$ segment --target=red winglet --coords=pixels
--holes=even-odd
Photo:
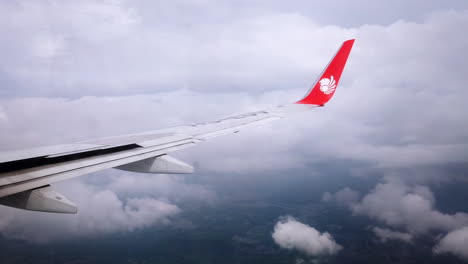
[[[330,100],[334,93],[338,84],[343,70],[355,40],[351,39],[344,42],[336,54],[333,58],[329,63],[320,76],[318,80],[304,98],[297,102],[297,104],[309,104],[320,105],[322,106]]]

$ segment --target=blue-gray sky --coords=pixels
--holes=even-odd
[[[358,194],[350,188],[341,193],[328,193],[324,202],[337,201],[350,208],[350,214],[363,215],[381,222],[383,227],[374,229],[377,236],[384,239],[400,238],[403,242],[431,230],[439,231],[444,238],[434,242],[434,254],[449,252],[466,259],[466,254],[452,242],[467,237],[468,216],[463,212],[447,214],[437,207],[431,189],[437,183],[466,180],[464,173],[445,170],[447,166],[465,164],[468,159],[467,89],[468,69],[466,58],[468,19],[468,3],[464,1],[238,1],[89,1],[76,2],[50,1],[7,1],[0,3],[0,117],[1,149],[11,149],[67,142],[140,131],[205,120],[293,101],[303,94],[342,41],[353,37],[357,40],[336,95],[327,107],[311,113],[250,130],[229,138],[222,138],[176,154],[191,162],[195,162],[209,173],[234,173],[243,182],[257,173],[310,167],[321,161],[346,160],[369,164],[358,169],[349,168],[357,178],[378,174],[380,183],[369,194]],[[215,202],[218,194],[208,186],[192,184],[177,176],[141,176],[111,170],[98,174],[113,181],[96,182],[86,177],[62,183],[58,186],[80,203],[80,215],[73,217],[42,215],[34,218],[47,228],[36,230],[26,212],[1,207],[0,232],[6,236],[41,241],[59,238],[64,233],[78,236],[142,228],[156,224],[169,224],[185,201]],[[109,213],[116,216],[103,226],[102,221]],[[420,224],[414,222],[424,218],[436,219]],[[304,227],[294,221],[281,223]],[[58,232],[49,232],[52,225]],[[124,198],[129,194],[138,198]]]

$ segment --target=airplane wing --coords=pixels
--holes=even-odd
[[[283,118],[291,114],[323,106],[330,100],[335,91],[354,42],[353,39],[344,42],[312,87],[303,98],[295,103],[276,107],[270,109],[233,116],[210,122],[175,127],[167,129],[67,144],[9,152],[0,152],[0,204],[28,210],[63,213],[77,213],[77,206],[63,195],[53,190],[50,184],[60,181],[109,168],[115,168],[129,171],[145,173],[193,173],[193,167],[167,155],[167,153],[192,146],[214,137],[237,132],[246,127]]]

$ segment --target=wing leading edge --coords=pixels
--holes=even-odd
[[[167,153],[191,146],[214,137],[237,132],[246,127],[272,121],[283,118],[291,114],[322,106],[329,101],[334,94],[355,39],[344,42],[317,80],[305,96],[295,103],[276,107],[266,110],[237,115],[210,122],[177,127],[161,130],[108,138],[70,144],[20,151],[0,153],[0,204],[30,210],[50,212],[73,213],[77,211],[75,205],[64,196],[51,189],[50,184],[74,177],[109,168],[114,168],[145,173],[191,173],[194,169],[189,165],[168,156]]]

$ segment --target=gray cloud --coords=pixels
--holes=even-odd
[[[413,241],[413,235],[412,235],[408,233],[400,232],[388,229],[387,228],[373,227],[372,230],[377,237],[383,242],[387,242],[389,240],[397,240],[402,241],[408,243],[412,243]]]
[[[78,237],[90,237],[113,232],[126,232],[151,226],[171,223],[171,218],[180,212],[179,207],[167,201],[149,198],[132,198],[122,199],[118,197],[116,193],[108,189],[99,189],[94,186],[75,181],[72,188],[65,188],[68,196],[82,206],[77,215],[67,215],[47,214],[21,210],[5,207],[0,207],[0,232],[6,237],[26,240],[41,243],[47,242],[51,240],[60,240]]]
[[[333,0],[325,2],[321,1],[311,1],[295,0],[287,3],[279,0],[260,0],[255,2],[244,0],[238,2],[206,0],[202,1],[176,1],[169,3],[158,1],[158,9],[154,9],[150,1],[138,1],[140,13],[144,19],[152,20],[156,18],[158,22],[167,26],[184,26],[189,28],[197,21],[202,24],[223,23],[236,19],[281,13],[292,13],[310,17],[322,25],[329,25],[356,26],[364,24],[390,24],[399,19],[410,20],[420,20],[428,13],[438,10],[463,8],[467,5],[463,0],[433,1],[414,0],[410,2],[402,0],[397,0],[390,3],[379,1],[358,0],[346,1]],[[183,12],[186,16],[174,16]]]
[[[358,201],[359,199],[359,193],[353,190],[348,187],[346,187],[342,189],[333,194],[329,193],[330,192],[325,192],[322,197],[322,200],[327,202],[332,201],[334,201],[340,204],[345,205],[349,205],[354,203]]]
[[[327,232],[321,233],[314,228],[300,222],[299,222],[292,217],[288,216],[278,222],[275,226],[272,236],[274,240],[280,247],[288,249],[295,249],[306,253],[313,256],[324,255],[333,255],[343,248],[343,247],[336,243],[331,235]]]
[[[439,211],[434,208],[434,198],[432,193],[427,187],[421,186],[410,187],[402,184],[394,183],[378,183],[376,187],[359,202],[351,205],[353,213],[361,215],[366,215],[393,227],[400,227],[404,228],[411,233],[420,234],[431,230],[450,231],[468,225],[468,214],[459,212],[454,214],[445,214]]]
[[[435,245],[433,250],[434,254],[439,254],[450,253],[465,259],[467,258],[465,241],[467,238],[468,214],[463,212],[457,212],[453,214],[447,214],[440,211],[435,208],[436,200],[431,190],[426,186],[406,184],[401,181],[403,179],[400,174],[393,178],[394,175],[387,175],[385,178],[387,182],[379,183],[367,194],[361,199],[356,199],[354,192],[348,188],[343,189],[334,194],[326,192],[321,199],[326,202],[334,201],[347,206],[356,215],[362,215],[367,216],[384,224],[392,228],[402,229],[407,232],[402,232],[387,228],[373,227],[372,230],[376,237],[382,242],[386,242],[390,240],[398,240],[407,243],[414,243],[414,237],[434,231],[440,233],[445,233],[444,237]],[[338,197],[349,197],[346,199],[338,199]]]
[[[434,248],[433,251],[436,255],[437,254],[451,253],[458,256],[463,259],[468,260],[468,243],[467,245],[468,237],[468,227],[464,227],[453,231],[444,236]]]
[[[215,202],[217,198],[213,190],[211,190],[204,186],[192,183],[190,184],[185,183],[185,179],[195,176],[159,175],[147,175],[137,174],[122,174],[119,176],[112,175],[109,181],[109,188],[116,191],[120,194],[127,195],[152,196],[157,196],[177,202],[184,201],[211,203]]]

